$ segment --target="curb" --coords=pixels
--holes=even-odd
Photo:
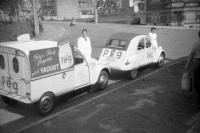
[[[102,25],[100,24],[109,25],[127,25],[129,27],[135,27],[144,28],[148,28],[155,27],[161,29],[175,29],[180,30],[178,29],[183,30],[200,30],[200,27],[196,26],[198,27],[181,26],[167,26],[151,25],[138,25],[124,24],[108,23],[97,23],[97,25]],[[56,24],[63,23],[61,24],[69,23],[71,22],[61,21],[42,21],[45,23],[53,24],[58,23]],[[84,22],[86,23],[82,22],[75,22],[78,24],[96,24],[94,23],[88,23]]]

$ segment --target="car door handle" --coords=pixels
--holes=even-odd
[[[19,79],[25,82],[25,84],[27,84],[31,82],[27,80],[24,78]]]
[[[65,71],[62,76],[63,79],[65,79],[67,75]]]

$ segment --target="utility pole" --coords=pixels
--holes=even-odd
[[[94,11],[95,23],[98,23],[98,11],[96,7],[96,0],[93,0],[93,5]]]
[[[34,21],[35,33],[36,37],[39,33],[39,26],[38,13],[38,2],[37,4],[38,1],[37,0],[33,0],[33,5],[34,17]]]

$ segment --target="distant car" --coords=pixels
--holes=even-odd
[[[135,24],[141,24],[141,20],[140,17],[136,16],[132,17],[132,20],[130,22],[130,24],[134,25]]]
[[[50,113],[53,109],[55,104],[55,98],[68,92],[77,90],[90,85],[92,90],[102,90],[106,88],[108,83],[108,77],[110,70],[107,66],[100,64],[95,60],[86,60],[79,50],[75,48],[68,44],[57,46],[57,42],[51,41],[30,41],[20,38],[27,38],[27,36],[25,35],[18,38],[24,41],[20,41],[0,43],[0,94],[2,99],[5,103],[10,105],[14,104],[18,101],[23,103],[32,104],[34,103],[39,113],[43,115]]]
[[[157,64],[158,67],[162,67],[164,64],[165,57],[165,53],[162,47],[154,48],[152,46],[151,41],[148,35],[140,35],[132,33],[117,33],[113,35],[112,35],[103,49],[99,59],[99,62],[110,67],[112,69],[120,70],[121,71],[125,71],[129,72],[129,76],[131,80],[132,79],[136,78],[138,71],[139,68],[153,63]]]

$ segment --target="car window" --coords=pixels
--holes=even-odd
[[[126,41],[121,40],[119,46],[119,47],[124,48],[125,48],[126,44],[127,44]]]
[[[0,67],[1,69],[5,69],[5,60],[3,55],[0,55]]]
[[[146,42],[146,48],[147,48],[151,47],[151,43],[149,38],[145,38]]]
[[[141,50],[145,48],[145,43],[144,38],[140,40],[138,46],[138,50]]]
[[[74,53],[75,65],[80,64],[84,62],[84,58],[83,55],[82,55],[77,51],[75,49]]]
[[[114,39],[110,41],[108,45],[109,48],[113,48],[122,49],[124,50],[127,44],[127,42],[123,40],[118,40]]]
[[[112,40],[110,44],[110,47],[118,47],[120,42],[119,40]]]

